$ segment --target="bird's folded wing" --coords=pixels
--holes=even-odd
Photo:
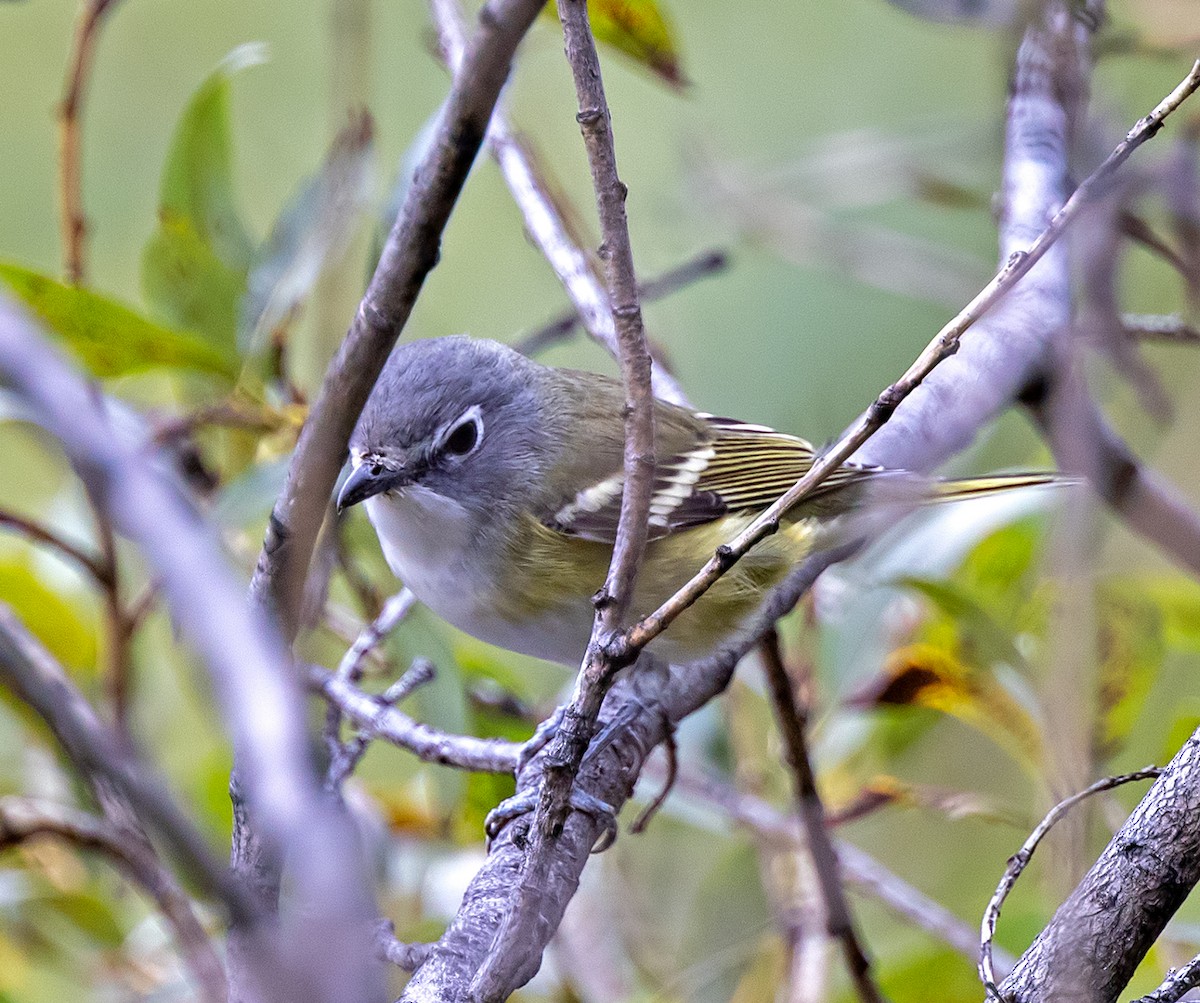
[[[651,540],[734,513],[756,512],[766,508],[809,471],[814,461],[814,449],[807,441],[766,427],[703,414],[703,421],[686,444],[660,442],[649,520],[649,536]],[[616,536],[624,478],[620,470],[594,483],[542,520],[557,532],[611,544]],[[820,495],[871,475],[873,468],[843,466],[822,483],[816,493]]]

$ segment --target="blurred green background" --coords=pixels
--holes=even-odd
[[[668,8],[687,86],[674,90],[628,57],[606,50],[604,62],[637,267],[648,278],[714,246],[729,251],[730,268],[646,308],[647,324],[696,406],[796,431],[820,443],[839,433],[992,272],[996,250],[990,199],[998,184],[1004,99],[1016,38],[1004,29],[930,23],[881,0],[705,2]],[[880,777],[900,778],[893,804],[845,832],[974,927],[1007,857],[1047,803],[1057,719],[1077,712],[1040,696],[1054,650],[1053,614],[1079,598],[1069,585],[1043,585],[1045,566],[1059,557],[1054,506],[1046,501],[938,516],[843,573],[813,625],[788,627],[788,648],[816,665],[819,717],[815,739],[831,801],[843,807]],[[373,207],[378,207],[447,88],[424,5],[416,1],[265,4],[123,0],[102,30],[83,123],[90,287],[143,311],[142,250],[157,227],[160,177],[177,123],[197,87],[233,48],[263,41],[268,59],[231,78],[235,197],[254,241],[261,241],[356,106],[374,115]],[[632,1000],[766,1000],[780,981],[783,950],[775,925],[801,864],[768,853],[711,807],[677,793],[658,822],[592,864],[575,921],[526,999],[603,999],[578,976],[587,966],[610,965]],[[0,857],[0,1000],[189,998],[165,929],[104,870],[57,847]],[[1128,683],[1120,748],[1097,757],[1107,771],[1165,758],[1200,714],[1194,683],[1200,598],[1160,557],[1100,516],[1077,635]],[[353,793],[377,824],[382,903],[403,937],[435,937],[479,857],[479,822],[506,784],[420,766],[389,747],[370,752]],[[57,0],[0,4],[1,260],[59,276],[55,122],[77,5]],[[479,160],[405,336],[473,333],[509,341],[563,310],[567,300],[535,248],[494,164]],[[158,612],[135,640],[131,730],[208,824],[217,853],[228,845],[228,751],[201,673],[175,645],[169,618]],[[1081,145],[1080,176],[1183,76],[1188,60],[1165,51],[1195,36],[1200,4],[1187,0],[1114,3],[1093,88],[1095,118]],[[397,665],[420,653],[438,662],[439,680],[414,701],[414,713],[445,727],[527,735],[529,726],[478,698],[503,688],[544,713],[567,673],[489,650],[420,615],[387,649]],[[104,705],[102,604],[77,571],[9,533],[0,535],[0,592]],[[522,48],[510,96],[513,122],[526,132],[595,244],[594,208],[558,26],[543,18]],[[687,726],[680,741],[695,761],[780,804],[787,795],[757,674],[750,666],[729,697]],[[0,507],[38,516],[74,540],[95,536],[83,496],[54,447],[25,423],[0,421]],[[1119,426],[1192,498],[1200,497],[1195,467],[1194,348],[1173,346],[1148,351],[1179,411],[1169,427],[1149,422],[1117,379],[1098,365],[1095,379]],[[971,964],[865,898],[853,899],[893,998],[977,999]],[[235,559],[250,570],[278,472],[283,442],[204,441],[218,468],[238,470],[214,502]],[[350,319],[366,275],[367,224],[290,329],[290,377],[309,394]],[[979,663],[968,687],[949,686],[940,706],[848,710],[837,702],[923,643]],[[0,710],[0,792],[81,797],[40,730],[10,703]],[[1177,279],[1144,251],[1133,251],[1121,280],[1126,309],[1164,314],[1185,307]],[[167,373],[109,379],[108,391],[171,414],[209,399],[211,387]],[[1062,884],[1039,874],[1019,887],[1002,924],[1001,943],[1016,953],[1047,919]],[[1009,416],[960,467],[1044,466],[1048,458],[1021,419]],[[348,528],[354,554],[378,589],[392,587],[367,526],[356,516]],[[905,574],[950,581],[986,611],[987,629],[930,585],[893,586]],[[1025,677],[979,657],[980,630],[990,643],[1003,634],[1028,662]],[[611,361],[580,337],[545,356],[554,363],[611,369]],[[1143,981],[1192,945],[1198,934],[1182,923]],[[307,640],[307,654],[333,665],[345,644],[326,631]],[[1093,820],[1085,847],[1099,848],[1123,794]],[[339,577],[333,596],[355,629],[363,612]],[[847,993],[837,960],[828,960],[828,999]],[[121,552],[130,590],[145,579],[135,554]],[[1149,164],[1169,153],[1169,137],[1137,156]],[[1015,571],[994,554],[1025,553]],[[607,918],[615,888],[626,909]],[[988,726],[1002,710],[1019,722]]]

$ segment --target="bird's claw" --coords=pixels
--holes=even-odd
[[[609,804],[576,786],[570,791],[569,808],[592,816],[602,823],[604,829],[590,852],[599,853],[609,848],[616,840],[618,829],[615,811]],[[537,808],[539,794],[536,789],[522,791],[503,801],[489,813],[485,821],[485,830],[489,846],[507,824],[522,815],[531,813]]]

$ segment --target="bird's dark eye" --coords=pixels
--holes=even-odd
[[[376,462],[371,465],[371,474],[376,477],[381,476],[385,469],[382,463]]]
[[[446,438],[443,448],[447,454],[461,456],[470,453],[477,443],[479,435],[478,423],[473,419],[460,423]]]

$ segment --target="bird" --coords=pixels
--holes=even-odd
[[[362,411],[349,443],[350,470],[336,498],[339,512],[362,503],[393,574],[437,615],[468,634],[502,648],[566,665],[578,665],[585,653],[595,612],[593,598],[604,582],[617,532],[623,487],[625,391],[620,381],[606,375],[543,365],[498,342],[461,335],[406,342],[392,351]],[[766,426],[718,416],[654,399],[655,456],[646,548],[629,607],[635,613],[650,612],[681,587],[719,546],[733,538],[810,469],[817,455],[809,441]],[[1024,474],[944,481],[879,467],[845,463],[782,519],[780,529],[751,550],[650,645],[650,652],[677,663],[707,654],[745,628],[772,588],[803,558],[852,531],[856,517],[872,510],[895,513],[918,503],[974,496],[1055,481],[1054,474]]]

